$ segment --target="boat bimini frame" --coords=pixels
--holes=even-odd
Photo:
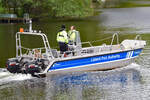
[[[49,58],[54,58],[52,54],[52,51],[51,51],[49,43],[47,37],[44,33],[40,33],[26,32],[17,32],[16,35],[16,56],[17,58],[22,56],[23,54],[22,53],[22,49],[26,49],[29,51],[27,52],[32,52],[32,50],[28,48],[23,47],[21,46],[21,42],[20,35],[23,35],[21,34],[26,35],[36,35],[41,36],[44,44],[44,48],[36,48],[33,50],[38,49],[40,51],[42,50],[40,49],[45,49],[46,52],[45,52],[48,56],[49,54]]]

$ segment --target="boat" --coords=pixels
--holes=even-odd
[[[126,39],[119,43],[118,35],[117,33],[113,34],[111,44],[109,45],[103,44],[98,46],[94,46],[89,42],[81,42],[80,37],[80,35],[78,35],[76,43],[76,45],[69,45],[69,49],[65,53],[61,54],[59,50],[51,48],[48,39],[46,35],[40,31],[36,31],[32,30],[32,21],[30,21],[30,26],[28,31],[25,31],[21,28],[19,32],[16,33],[16,57],[12,58],[9,58],[6,63],[7,70],[12,73],[19,73],[35,75],[42,76],[47,76],[53,74],[62,73],[66,73],[82,71],[100,71],[109,70],[117,68],[126,66],[134,62],[134,61],[141,53],[146,44],[146,41],[139,39],[139,35],[134,39],[132,40]],[[31,36],[32,35],[41,37],[44,45],[43,47],[35,48],[27,48],[22,46],[20,36],[23,35],[27,35]],[[82,47],[82,45],[87,43],[91,46],[88,47]],[[117,38],[117,44],[114,45],[113,43],[115,39],[116,36]],[[23,51],[27,51],[24,54]]]

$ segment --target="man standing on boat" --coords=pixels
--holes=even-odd
[[[78,31],[77,32],[75,26],[71,26],[70,29],[69,33],[68,31],[69,44],[68,42],[69,46],[69,50],[72,51],[72,54],[75,55],[75,53],[78,54],[80,53],[82,48],[81,44],[80,35]]]
[[[62,54],[66,51],[68,50],[68,44],[67,46],[68,42],[68,38],[65,25],[63,25],[62,24],[61,29],[57,34],[57,42],[59,43],[60,51],[61,55]]]
[[[69,44],[74,45],[76,45],[77,32],[75,29],[75,26],[71,26],[70,29],[70,31],[68,33],[69,40]]]

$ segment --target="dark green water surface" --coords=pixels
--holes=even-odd
[[[58,75],[53,75],[49,77],[40,79],[31,77],[30,75],[24,75],[20,74],[16,75],[13,75],[7,72],[0,71],[0,100],[149,100],[150,90],[150,79],[149,70],[150,62],[149,64],[150,55],[142,55],[142,57],[135,62],[138,64],[132,64],[124,68],[103,72],[93,72],[77,73]],[[40,30],[45,33],[48,37],[50,44],[52,48],[57,48],[56,35],[62,23],[67,26],[67,32],[71,25],[75,25],[77,29],[80,33],[82,42],[88,41],[92,41],[103,39],[112,36],[112,33],[119,32],[119,36],[120,42],[125,39],[132,39],[138,34],[142,35],[142,39],[147,40],[147,49],[150,45],[149,43],[150,37],[150,7],[141,7],[137,8],[116,8],[96,10],[101,13],[96,16],[80,20],[67,21],[51,20],[43,20],[39,22],[33,22],[33,29]],[[23,24],[0,24],[0,67],[4,70],[6,59],[10,58],[15,56],[15,34],[19,29],[21,27],[27,28],[27,25]],[[42,45],[40,39],[32,37],[28,37],[23,44],[25,47],[37,47]],[[110,44],[111,39],[93,43],[93,45],[100,45],[104,43]],[[149,53],[149,50],[144,50],[144,53]]]
[[[148,39],[148,34],[150,31],[149,26],[150,28],[150,23],[149,25],[150,19],[150,8],[148,7],[139,8],[120,8],[106,9],[100,10],[97,12],[102,12],[100,15],[80,20],[69,21],[49,20],[45,20],[38,22],[33,22],[33,30],[40,30],[45,33],[48,37],[50,44],[52,48],[57,48],[56,35],[59,30],[61,25],[64,24],[67,26],[67,31],[69,30],[70,25],[75,25],[77,29],[80,33],[82,42],[89,41],[93,41],[103,39],[110,36],[115,32],[119,32],[120,36],[120,43],[123,39],[130,38],[128,39],[132,39],[138,34],[142,34],[144,38]],[[22,24],[0,24],[0,47],[1,45],[0,52],[0,67],[4,67],[6,59],[10,58],[15,56],[15,47],[16,49],[15,42],[15,35],[17,31],[19,31],[19,27],[24,27],[26,30],[28,27],[28,25]],[[42,45],[41,41],[37,40],[40,38],[28,37],[28,38],[24,43],[23,41],[23,46],[30,47],[38,47],[40,43]],[[97,43],[93,43],[93,45],[99,45],[105,43],[110,44],[111,39]]]

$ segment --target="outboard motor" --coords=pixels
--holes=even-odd
[[[8,59],[6,63],[7,70],[12,73],[20,73],[21,72],[21,68],[19,67],[19,63],[18,59],[14,58],[10,58],[12,59]]]
[[[28,73],[32,75],[34,75],[36,73],[40,73],[41,71],[41,69],[37,62],[38,61],[32,61],[34,62],[30,62],[25,65],[25,69],[26,73]]]

